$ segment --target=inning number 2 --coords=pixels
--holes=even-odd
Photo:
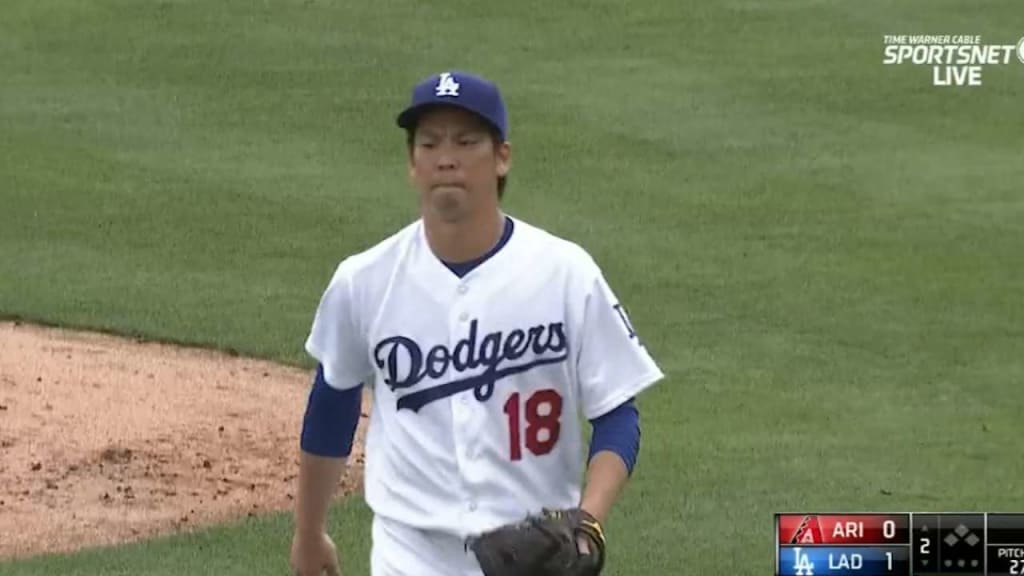
[[[520,405],[521,396],[519,392],[515,392],[509,397],[504,406],[504,411],[508,418],[510,445],[510,460],[515,461],[521,460],[523,443],[532,454],[539,456],[549,453],[557,442],[560,432],[560,420],[562,409],[562,398],[556,390],[545,389],[535,392],[526,400],[525,405]],[[522,423],[523,417],[527,423],[523,431]],[[521,437],[525,435],[525,443]]]

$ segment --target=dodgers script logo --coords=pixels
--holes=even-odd
[[[496,382],[509,376],[527,371],[537,366],[562,362],[568,357],[568,344],[562,322],[537,325],[524,330],[515,329],[506,334],[498,330],[478,337],[478,319],[470,323],[469,334],[458,341],[453,350],[440,343],[425,353],[416,341],[403,336],[395,336],[383,339],[374,348],[374,357],[377,367],[385,372],[385,383],[392,391],[399,392],[415,387],[426,379],[438,380],[446,376],[453,379],[443,383],[404,394],[397,402],[398,411],[406,407],[414,412],[430,403],[473,388],[476,399],[482,402],[492,397]],[[471,376],[462,378],[458,376],[470,371],[476,372]],[[531,357],[524,359],[528,352],[532,352]],[[481,367],[486,367],[481,373],[476,371]]]

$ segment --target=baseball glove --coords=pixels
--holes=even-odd
[[[605,539],[601,525],[592,515],[578,508],[562,510],[543,509],[541,514],[530,516],[519,522],[503,526],[469,540],[468,545],[478,560],[485,576],[598,576],[603,568],[605,553]],[[589,553],[580,553],[578,541],[579,536],[586,538],[589,545]]]

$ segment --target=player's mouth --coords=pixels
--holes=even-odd
[[[445,183],[439,183],[432,186],[432,190],[436,191],[455,190],[464,190],[465,188],[464,184],[456,182],[449,182]]]

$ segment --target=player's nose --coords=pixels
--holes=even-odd
[[[457,159],[455,154],[453,154],[451,150],[446,147],[440,151],[436,158],[436,168],[439,170],[452,170],[457,168]]]

